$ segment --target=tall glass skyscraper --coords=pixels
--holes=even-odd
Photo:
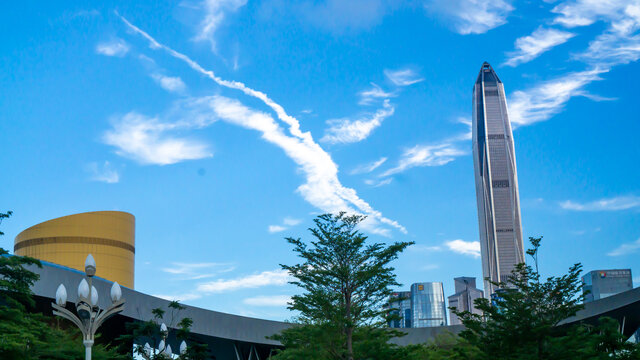
[[[486,61],[481,69],[473,89],[473,116],[472,131],[474,164],[483,275],[495,282],[506,281],[517,263],[524,262],[524,257],[515,153],[511,125],[509,120],[506,99],[503,85],[492,67]],[[496,288],[485,280],[484,287],[485,295],[488,299]]]
[[[422,327],[428,327],[443,326],[447,325],[446,311],[443,286],[442,282],[427,282],[423,283],[414,283],[411,287],[411,300],[412,316],[411,327],[417,328]]]

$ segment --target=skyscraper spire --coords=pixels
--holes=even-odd
[[[524,262],[524,257],[515,152],[511,126],[509,119],[503,84],[489,63],[484,62],[473,89],[473,119],[472,130],[474,166],[478,212],[483,276],[495,282],[507,280],[516,264]],[[484,281],[485,296],[490,297],[497,289],[486,280]]]

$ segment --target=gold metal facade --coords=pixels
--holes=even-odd
[[[84,261],[89,253],[94,256],[97,266],[97,271],[96,275],[111,281],[116,281],[123,286],[134,289],[135,229],[135,217],[130,213],[115,211],[99,211],[76,214],[53,219],[33,226],[23,231],[15,238],[14,253],[21,256],[27,256],[84,271]]]

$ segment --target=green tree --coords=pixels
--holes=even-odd
[[[40,276],[24,267],[29,265],[41,267],[40,261],[28,257],[12,256],[4,249],[0,248],[0,354],[2,359],[14,359],[18,360],[37,359],[84,359],[85,352],[80,331],[74,328],[66,329],[58,327],[53,317],[34,312],[34,302],[30,288]],[[102,345],[95,345],[93,351],[93,358],[98,360],[117,359],[121,358],[116,352]],[[10,211],[6,213],[0,213],[0,222],[12,215]]]
[[[132,345],[144,338],[153,349],[157,349],[163,337],[160,327],[167,311],[161,308],[152,309],[153,318],[144,322],[130,322],[126,324],[126,334],[121,335],[116,339],[120,344],[120,352],[130,352]],[[176,337],[179,341],[184,341],[188,344],[186,353],[179,356],[178,359],[200,360],[209,359],[210,357],[206,344],[202,344],[195,340],[190,331],[193,323],[192,319],[188,317],[181,317],[179,313],[186,308],[177,301],[172,301],[168,304],[169,318],[168,328],[177,328]],[[153,352],[150,356],[142,344],[136,344],[133,353],[155,360],[170,359],[166,354]],[[172,349],[175,354],[179,353],[179,349]]]
[[[476,299],[475,306],[484,313],[480,315],[453,310],[461,319],[466,328],[460,336],[481,351],[480,359],[547,359],[627,359],[619,356],[633,356],[633,348],[625,345],[621,335],[617,333],[617,327],[612,331],[611,322],[604,319],[598,327],[590,327],[583,325],[559,326],[562,321],[573,316],[583,308],[583,298],[580,274],[582,267],[579,263],[570,267],[568,273],[558,277],[553,276],[542,280],[538,266],[538,252],[542,238],[529,238],[533,247],[526,252],[534,261],[534,267],[522,263],[517,265],[507,283],[492,283],[500,288],[493,300],[493,304],[486,299]]]
[[[314,239],[307,243],[298,238],[286,238],[303,262],[295,265],[280,265],[295,279],[290,282],[301,288],[304,293],[293,296],[288,308],[299,313],[296,326],[273,337],[282,342],[286,349],[277,355],[275,359],[362,359],[371,358],[371,352],[376,350],[378,359],[386,352],[395,357],[399,348],[387,343],[389,339],[403,334],[385,327],[387,311],[383,307],[392,293],[391,287],[400,285],[396,280],[393,267],[388,265],[412,242],[396,242],[387,246],[380,243],[367,244],[367,238],[356,228],[366,217],[342,212],[336,215],[324,214],[314,219],[315,227],[309,229]]]

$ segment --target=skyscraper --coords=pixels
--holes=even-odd
[[[443,285],[441,282],[426,282],[424,283],[414,283],[411,287],[411,310],[412,316],[411,327],[417,328],[422,327],[428,327],[443,326],[447,325],[446,310],[445,305]]]
[[[584,303],[601,299],[615,294],[633,289],[633,285],[631,269],[612,269],[610,270],[598,270],[590,271],[582,277],[583,289],[585,296]]]
[[[454,278],[455,286],[455,294],[448,297],[449,308],[455,308],[459,311],[468,311],[479,315],[483,313],[475,307],[474,303],[475,299],[483,298],[483,291],[476,288],[476,279],[473,277],[459,277]],[[450,319],[451,325],[457,325],[462,323],[458,316],[454,314],[452,310],[450,309]]]
[[[506,100],[503,84],[491,66],[485,62],[482,66],[473,90],[473,116],[472,131],[474,164],[483,275],[495,282],[506,281],[517,263],[524,262],[518,186],[514,145],[511,126],[508,115]],[[496,288],[485,280],[484,287],[486,297],[490,297]]]

